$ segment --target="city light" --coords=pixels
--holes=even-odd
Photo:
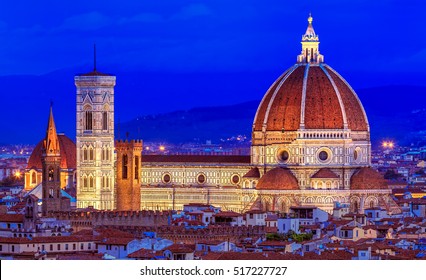
[[[387,148],[392,149],[394,147],[394,143],[391,141],[384,141],[382,144],[382,146],[383,148]]]
[[[21,174],[21,172],[20,171],[16,171],[15,173],[15,177],[20,178]]]
[[[165,151],[165,148],[162,144],[159,148],[160,151]]]

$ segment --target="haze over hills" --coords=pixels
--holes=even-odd
[[[126,132],[130,132],[130,138],[140,138],[146,141],[154,140],[178,143],[196,140],[203,142],[208,139],[216,143],[219,139],[240,134],[250,136],[252,124],[257,107],[266,90],[281,73],[283,69],[268,72],[210,73],[170,73],[142,72],[114,73],[117,77],[115,104],[116,137],[124,137]],[[54,103],[55,120],[58,131],[64,132],[73,139],[75,138],[75,88],[73,78],[78,69],[67,69],[40,76],[0,76],[2,103],[0,117],[2,121],[2,132],[0,136],[0,143],[25,143],[34,144],[44,137],[47,122],[50,100]],[[367,112],[373,141],[389,138],[406,143],[419,136],[419,131],[426,130],[426,86],[387,86],[356,89],[358,82],[354,82],[354,87]]]

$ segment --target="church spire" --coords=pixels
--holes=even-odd
[[[297,60],[298,63],[320,63],[324,62],[324,56],[319,53],[319,36],[315,32],[312,24],[313,20],[311,13],[310,12],[308,19],[308,26],[304,35],[302,35],[302,42],[301,40],[302,47],[302,51],[300,55],[298,55]]]
[[[59,155],[60,153],[59,142],[57,133],[54,121],[52,105],[51,103],[50,108],[50,112],[49,116],[47,129],[46,133],[46,137],[44,141],[44,151],[46,155]]]

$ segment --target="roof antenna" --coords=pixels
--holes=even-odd
[[[94,70],[96,73],[96,43],[94,43]]]

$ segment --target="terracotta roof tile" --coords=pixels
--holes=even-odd
[[[258,168],[256,167],[254,167],[250,169],[243,177],[244,178],[260,178],[260,172]]]
[[[337,179],[340,177],[328,168],[321,168],[320,170],[315,173],[315,174],[311,176],[311,178],[318,179],[328,178]]]

